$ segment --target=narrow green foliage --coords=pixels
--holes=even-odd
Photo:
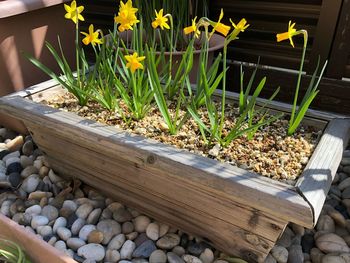
[[[148,69],[147,71],[148,79],[151,89],[152,89],[155,100],[164,120],[168,127],[170,134],[176,134],[183,125],[190,115],[187,113],[181,116],[180,111],[186,103],[186,97],[184,93],[185,86],[189,91],[191,88],[188,78],[189,73],[192,67],[193,61],[193,40],[183,55],[182,60],[176,72],[175,77],[176,78],[168,80],[163,86],[161,83],[161,79],[160,75],[158,71],[158,64],[155,58],[156,56],[154,48],[146,48],[146,61]],[[171,114],[168,108],[169,108],[164,91],[171,91],[176,92],[177,97],[175,109],[175,113]]]
[[[62,75],[57,74],[38,60],[29,54],[23,53],[31,62],[45,73],[62,85],[68,91],[76,97],[80,105],[85,106],[91,96],[92,88],[95,83],[94,71],[91,72],[83,49],[77,46],[77,50],[78,60],[80,61],[79,65],[81,66],[79,73],[74,73],[74,69],[71,68],[66,59],[61,46],[60,40],[58,37],[58,42],[60,50],[59,52],[50,44],[46,42],[46,46],[51,54],[53,56],[59,67]],[[80,76],[76,75],[82,73]]]
[[[264,109],[266,105],[258,110],[255,110],[256,101],[266,82],[265,76],[260,82],[248,102],[244,110],[235,121],[232,127],[228,128],[228,132],[224,134],[223,130],[227,127],[220,125],[222,110],[224,107],[223,115],[225,116],[225,105],[218,109],[218,108],[212,97],[209,93],[209,89],[208,85],[205,85],[205,107],[207,111],[207,116],[209,120],[209,124],[205,124],[201,119],[199,114],[193,107],[188,110],[200,128],[204,140],[209,144],[213,144],[214,140],[219,143],[222,147],[226,147],[235,139],[247,133],[248,139],[252,138],[257,130],[262,126],[266,125],[280,118],[283,115],[272,116],[266,119],[267,111],[266,111],[258,121],[254,123],[253,120],[259,116],[258,113],[261,113]],[[202,78],[206,79],[206,73],[202,65],[201,70]],[[277,89],[268,101],[270,101],[277,95],[278,91]]]
[[[259,58],[255,68],[247,85],[246,89],[244,89],[244,73],[242,68],[242,64],[240,67],[240,84],[239,103],[239,112],[242,113],[245,109],[247,105],[248,101],[248,99],[251,89],[253,83],[256,75],[260,60],[260,58]]]
[[[151,89],[145,72],[148,66],[144,65],[144,70],[138,70],[134,73],[126,66],[127,62],[124,55],[130,55],[122,39],[119,38],[115,29],[113,36],[113,46],[115,49],[115,61],[110,65],[113,82],[115,88],[121,99],[128,110],[128,115],[130,115],[132,119],[139,120],[145,117],[151,108],[151,105],[154,99],[152,90]],[[137,52],[139,56],[144,56],[145,44],[141,33],[143,30],[143,24],[141,23],[133,29],[132,46],[133,52]],[[120,44],[124,48],[119,48]]]
[[[3,260],[6,262],[13,263],[30,263],[30,261],[26,256],[21,248],[15,243],[11,241],[4,239],[0,239],[0,261]]]

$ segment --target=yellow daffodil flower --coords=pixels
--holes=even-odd
[[[144,60],[145,58],[145,56],[143,56],[139,57],[137,52],[134,52],[133,55],[125,55],[125,58],[127,62],[126,67],[129,68],[133,74],[137,69],[142,69],[144,68],[142,64],[140,62]]]
[[[228,34],[231,28],[231,27],[222,23],[221,22],[222,19],[224,15],[223,9],[221,9],[220,16],[219,15],[219,20],[216,22],[212,22],[213,29],[209,36],[210,39],[211,37],[216,31],[220,33],[226,37]]]
[[[244,32],[249,26],[247,23],[246,19],[242,18],[238,24],[235,24],[230,18],[230,21],[233,27],[234,27],[233,31],[232,31],[227,39],[227,43],[228,43],[236,39],[240,32]]]
[[[124,4],[121,0],[120,2],[119,15],[124,18],[127,18],[131,16],[135,15],[138,10],[138,9],[133,7],[132,5],[132,1],[130,0],[129,0]]]
[[[73,0],[70,6],[66,4],[64,4],[64,7],[67,13],[66,12],[65,17],[66,19],[70,19],[75,23],[79,22],[77,21],[79,20],[84,21],[84,17],[81,14],[84,9],[84,6],[78,6],[78,8],[75,0]]]
[[[139,9],[132,7],[132,2],[133,1],[129,0],[124,4],[121,0],[118,14],[119,15],[114,17],[115,23],[119,25],[118,29],[120,32],[124,32],[126,30],[131,30],[133,29],[133,25],[139,22],[141,22],[136,18],[136,13]]]
[[[195,37],[198,38],[199,38],[200,34],[200,32],[197,26],[196,21],[197,17],[196,16],[193,20],[192,18],[192,25],[184,28],[184,34],[188,35],[189,34],[193,32],[194,32]]]
[[[152,22],[152,26],[154,29],[158,27],[159,27],[163,30],[166,29],[170,29],[170,27],[167,23],[168,19],[166,16],[168,15],[163,16],[163,9],[162,9],[158,12],[155,10],[156,17],[154,21]]]
[[[103,42],[102,37],[101,39],[97,38],[99,37],[99,30],[98,30],[94,32],[94,27],[92,23],[89,27],[89,33],[81,32],[81,34],[85,35],[85,37],[82,41],[85,45],[89,45],[91,43],[94,47],[97,44],[102,44]]]
[[[249,27],[249,23],[247,26],[246,23],[247,23],[246,19],[242,18],[244,19],[241,19],[239,23],[236,25],[230,18],[230,21],[235,30],[238,30],[240,32],[244,32],[245,29]]]
[[[293,36],[297,35],[297,30],[294,28],[295,24],[294,22],[292,25],[291,21],[289,21],[288,30],[288,32],[281,33],[276,35],[277,39],[277,42],[281,42],[281,41],[289,39],[291,44],[293,48],[294,46],[294,44],[292,38]]]

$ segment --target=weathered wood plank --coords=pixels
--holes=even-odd
[[[40,239],[34,234],[27,230],[22,226],[18,225],[17,223],[6,217],[0,213],[0,235],[1,237],[12,241],[17,243],[25,252],[30,258],[32,262],[43,263],[51,262],[52,263],[78,263],[71,258]]]
[[[301,178],[298,181],[296,185],[299,191],[308,201],[313,209],[315,224],[321,212],[321,211],[328,192],[342,157],[342,153],[348,142],[350,134],[350,118],[348,119],[335,119],[330,122],[312,156],[303,173]]]
[[[163,199],[148,193],[146,195],[142,190],[136,191],[130,191],[130,189],[134,189],[133,185],[128,187],[128,181],[119,184],[115,181],[113,184],[100,179],[100,177],[78,168],[73,167],[70,162],[62,162],[59,155],[58,160],[54,153],[50,153],[49,162],[53,165],[54,169],[63,174],[68,174],[73,175],[88,181],[91,186],[98,189],[102,189],[105,194],[123,202],[161,221],[177,227],[182,230],[200,237],[204,237],[206,241],[215,247],[229,254],[238,255],[250,262],[263,262],[268,252],[272,247],[274,243],[258,236],[253,233],[235,227],[209,214],[198,213],[197,211],[184,206],[179,206],[173,202],[171,208]]]
[[[205,214],[213,214],[217,217],[241,228],[247,231],[251,231],[268,239],[273,241],[277,240],[279,234],[277,230],[282,230],[285,222],[279,222],[277,218],[267,215],[260,211],[248,207],[244,207],[240,204],[217,195],[210,190],[204,191],[184,180],[175,180],[166,173],[160,174],[145,170],[135,169],[133,163],[125,162],[116,154],[111,154],[105,155],[99,151],[83,148],[61,137],[57,134],[49,134],[45,128],[30,125],[35,140],[42,148],[49,149],[55,144],[54,150],[56,154],[71,161],[71,162],[80,164],[85,172],[91,172],[105,176],[103,178],[112,184],[116,181],[129,182],[136,188],[143,192],[148,192],[159,196],[159,198],[166,200],[170,203],[175,202],[181,204],[189,203],[192,208],[200,210]]]
[[[129,160],[139,169],[143,169],[158,173],[169,171],[178,180],[182,178],[205,190],[211,189],[221,196],[262,211],[280,218],[282,220],[291,221],[310,228],[313,224],[311,209],[308,203],[290,186],[253,174],[241,169],[167,146],[139,136],[133,136],[114,128],[78,117],[74,114],[60,111],[19,98],[9,98],[5,100],[0,98],[0,108],[8,114],[50,129],[57,132],[63,136],[70,136],[72,142],[77,141],[84,142],[84,147],[98,150],[102,149],[107,153],[117,152],[125,160]]]

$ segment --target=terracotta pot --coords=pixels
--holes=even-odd
[[[40,239],[34,234],[30,232],[20,225],[1,214],[0,215],[0,237],[14,242],[20,246],[25,252],[32,262],[39,263],[77,263],[77,262],[48,244],[44,241]]]
[[[74,38],[75,32],[73,23],[64,18],[65,11],[62,3],[69,1],[67,0],[6,0],[0,2],[0,96],[12,93],[48,79],[49,77],[24,57],[22,51],[34,56],[54,71],[58,72],[58,68],[57,64],[45,46],[45,41],[47,41],[57,48],[57,36],[59,35],[64,51],[69,62],[73,64],[74,58]],[[20,132],[24,131],[23,125],[0,114],[0,123]]]

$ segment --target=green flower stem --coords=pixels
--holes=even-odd
[[[222,84],[223,82],[222,88],[222,92],[221,113],[219,131],[219,135],[221,138],[224,123],[225,107],[226,88],[226,75],[228,74],[224,74],[223,77]],[[223,71],[226,72],[227,68],[227,60],[226,62],[227,56],[227,48],[228,44],[225,39],[225,41],[223,53]]]
[[[170,46],[170,58],[169,73],[171,77],[172,71],[172,65],[173,49],[173,31],[174,33],[173,26],[173,19],[171,15],[169,15],[170,25],[170,34],[171,32],[170,41],[171,41]]]
[[[76,8],[76,14],[77,20],[75,29],[76,29],[75,43],[76,49],[76,58],[77,76],[78,84],[80,87],[81,89],[80,74],[80,70],[79,47],[79,22],[78,15],[78,11]]]
[[[308,35],[306,30],[301,30],[296,32],[296,36],[298,34],[303,34],[304,38],[304,43],[302,56],[300,65],[297,83],[294,99],[291,116],[289,123],[289,127],[291,127],[293,124],[296,110],[298,97],[300,86],[301,81],[302,73],[305,57],[308,39]]]

